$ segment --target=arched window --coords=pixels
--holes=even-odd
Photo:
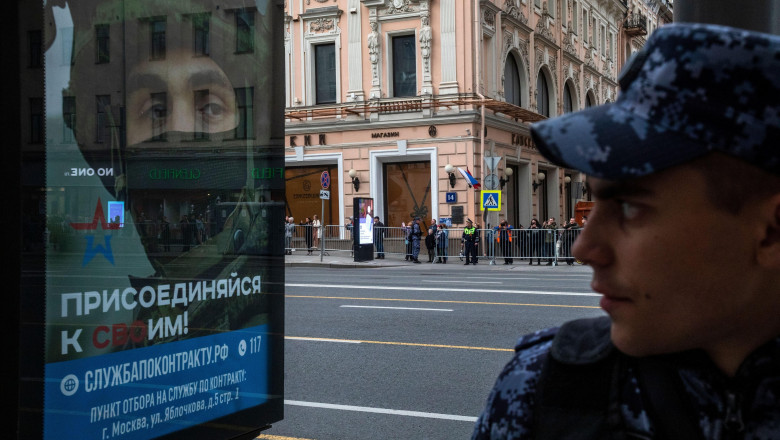
[[[564,89],[563,100],[563,112],[566,113],[572,112],[574,110],[573,105],[573,100],[570,85],[566,84]]]
[[[592,107],[596,104],[593,101],[591,94],[587,94],[586,96],[586,100],[585,107],[588,108]]]
[[[537,78],[537,110],[539,114],[548,117],[550,116],[549,99],[549,92],[546,78],[543,72],[540,71]]]
[[[506,102],[519,106],[522,106],[520,77],[518,65],[511,53],[507,58],[504,71],[504,93]]]

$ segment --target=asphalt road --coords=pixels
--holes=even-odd
[[[482,265],[465,267],[453,260],[447,265],[415,265],[369,269],[337,269],[321,267],[294,267],[286,269],[285,419],[263,433],[262,439],[366,440],[371,439],[468,439],[496,376],[511,357],[516,340],[521,335],[573,319],[601,315],[597,296],[589,289],[590,269],[584,266]]]

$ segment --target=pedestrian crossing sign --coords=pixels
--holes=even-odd
[[[485,190],[481,191],[482,211],[501,211],[501,190]]]

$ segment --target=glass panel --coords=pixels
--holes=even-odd
[[[155,60],[164,59],[166,55],[166,20],[158,19],[151,22],[151,30],[152,34],[151,39],[151,59]]]
[[[393,96],[398,97],[417,96],[416,61],[416,44],[414,35],[406,35],[392,38],[393,56]]]
[[[324,44],[315,46],[315,66],[316,104],[335,103],[337,99],[336,82],[335,44]]]
[[[195,14],[192,19],[193,27],[193,51],[195,55],[202,55],[204,56],[209,54],[209,24],[210,14]]]
[[[563,109],[564,113],[568,113],[573,111],[571,90],[568,84],[567,84],[564,89],[564,100],[563,104],[564,108]]]
[[[539,72],[537,80],[537,104],[538,114],[549,117],[549,95],[546,78],[543,72]]]
[[[324,207],[325,211],[321,219],[322,225],[340,225],[339,210],[340,203],[338,187],[339,183],[338,167],[334,164],[308,167],[293,167],[285,169],[286,190],[285,194],[286,214],[293,217],[296,224],[300,224],[307,216],[310,220],[315,214],[320,218],[322,209],[322,200],[318,198],[321,187],[321,174],[326,171],[330,174],[330,200],[324,200]]]
[[[232,50],[236,27],[234,14],[225,5],[203,0],[105,0],[67,2],[38,2],[54,20],[46,23],[44,68],[39,87],[52,93],[30,106],[32,116],[38,114],[44,146],[37,146],[25,167],[35,172],[24,182],[25,214],[31,216],[24,236],[31,235],[30,258],[23,258],[24,299],[32,310],[21,313],[21,338],[35,348],[23,360],[35,370],[21,379],[20,394],[25,396],[25,423],[17,423],[20,438],[205,438],[219,440],[254,437],[260,428],[281,420],[283,411],[284,277],[282,220],[284,216],[284,86],[278,83],[284,75],[281,9],[278,2],[237,2],[255,5],[246,16],[256,52],[237,56]],[[113,383],[92,381],[94,371],[125,370]],[[188,18],[216,8],[208,23],[196,19],[198,42],[193,42],[193,24]],[[221,43],[218,55],[193,57],[193,50],[207,50],[209,40]],[[170,389],[176,391],[175,401],[162,402]],[[207,404],[217,393],[223,404]],[[119,403],[136,403],[124,412]],[[149,429],[134,430],[141,421]],[[40,260],[40,268],[26,265]]]
[[[106,141],[108,137],[108,113],[110,110],[110,95],[100,95],[96,97],[96,142],[101,143]]]
[[[513,57],[510,54],[505,65],[504,78],[505,98],[507,102],[518,106],[522,106],[521,97],[521,89],[519,71],[517,64]]]
[[[387,220],[386,227],[400,227],[402,222],[408,225],[416,215],[420,217],[424,225],[424,234],[431,216],[431,175],[430,162],[389,163],[384,165],[385,187],[385,211]]]
[[[235,139],[249,139],[254,137],[254,119],[253,112],[254,88],[237,88],[235,91],[237,111],[236,118],[238,124],[235,131]]]
[[[110,62],[110,29],[109,25],[98,25],[95,27],[96,39],[96,63],[106,63]]]
[[[254,48],[254,11],[245,9],[241,9],[236,12],[236,53],[244,53],[253,52]]]

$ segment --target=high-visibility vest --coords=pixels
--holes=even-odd
[[[512,240],[512,237],[511,230],[507,229],[508,239],[508,240],[511,244]],[[496,241],[500,243],[500,239],[501,231],[500,229],[496,235]]]

